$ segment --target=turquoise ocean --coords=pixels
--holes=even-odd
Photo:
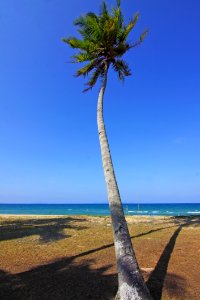
[[[109,210],[108,204],[0,204],[0,214],[14,214],[18,215],[22,214],[33,215],[84,215],[101,216],[105,216],[110,215]],[[189,216],[191,215],[196,216],[200,215],[200,203],[192,203],[182,204],[178,203],[168,204],[160,204],[123,204],[124,211],[126,215],[140,215],[163,216]]]

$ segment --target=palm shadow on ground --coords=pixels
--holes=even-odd
[[[110,244],[88,251],[84,252],[68,258],[63,258],[52,262],[46,265],[42,265],[25,272],[19,273],[14,275],[9,274],[2,270],[0,272],[0,299],[7,300],[60,300],[65,299],[69,300],[74,299],[81,300],[98,299],[100,300],[113,299],[117,290],[117,278],[116,274],[110,274],[106,273],[111,266],[108,265],[94,270],[95,265],[94,261],[85,258],[80,262],[76,262],[76,258],[81,258],[89,254],[114,246]],[[181,294],[184,295],[184,287],[185,283],[184,278],[167,272],[170,257],[174,249],[176,241],[180,232],[183,227],[191,225],[199,226],[199,219],[178,219],[173,220],[177,226],[172,236],[166,246],[154,270],[151,274],[147,282],[149,288],[155,300],[160,300],[162,296],[162,292],[164,283],[166,288],[173,286],[172,294],[176,296],[181,290]],[[148,234],[152,234],[153,230],[139,235],[137,237]],[[166,229],[164,228],[156,229],[155,231]]]
[[[70,229],[81,230],[87,228],[78,224],[85,221],[85,218],[65,217],[59,217],[57,218],[46,218],[32,219],[34,218],[26,219],[12,220],[4,221],[2,226],[0,223],[0,241],[22,238],[35,235],[39,235],[39,241],[43,243],[57,241],[71,236],[65,232],[66,229]]]
[[[194,226],[192,227],[200,226],[200,220],[199,216],[193,216],[185,217],[179,216],[181,217],[171,217],[171,221],[177,225],[179,225],[177,229],[174,232],[164,249],[154,269],[151,273],[147,281],[147,285],[154,300],[162,300],[162,292],[165,283],[167,289],[169,289],[173,296],[178,296],[180,293],[184,295],[185,282],[184,278],[172,273],[167,273],[169,262],[172,254],[175,247],[176,241],[183,227]]]
[[[160,300],[162,297],[162,292],[164,284],[167,274],[167,270],[171,255],[173,251],[175,246],[176,240],[183,226],[179,226],[175,231],[170,239],[161,255],[159,260],[156,265],[155,268],[152,273],[151,273],[147,282],[147,285],[154,300]],[[172,278],[167,281],[168,283],[172,282],[177,283],[174,289],[176,290],[178,288],[182,290],[183,290],[184,286],[184,281],[181,277],[179,279],[177,275],[176,278]],[[173,277],[173,274],[171,274],[171,277]]]
[[[71,258],[66,258],[46,265],[40,266],[29,271],[14,275],[8,274],[0,270],[0,299],[11,300],[40,300],[60,300],[65,299],[69,300],[80,299],[100,299],[104,300],[108,299],[112,299],[117,289],[117,279],[115,275],[105,275],[104,273],[108,270],[110,266],[105,266],[101,268],[93,270],[90,268],[94,261],[90,260],[77,263]]]

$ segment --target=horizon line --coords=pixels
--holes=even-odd
[[[71,203],[50,203],[46,202],[38,203],[34,202],[30,203],[24,203],[18,202],[6,203],[0,202],[0,205],[16,205],[14,204],[19,205],[89,205],[87,204],[95,205],[104,204],[109,205],[109,203],[108,202],[90,203],[85,202]],[[199,202],[134,202],[122,203],[122,205],[135,204],[200,204],[200,200]]]

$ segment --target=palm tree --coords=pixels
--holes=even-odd
[[[131,44],[126,40],[134,27],[138,19],[137,13],[126,26],[121,11],[120,1],[117,1],[117,7],[113,8],[110,13],[105,2],[102,3],[101,9],[99,15],[91,12],[81,16],[74,22],[81,36],[81,40],[74,37],[63,38],[63,41],[68,44],[71,48],[80,50],[73,56],[72,62],[79,63],[87,63],[83,67],[78,70],[76,76],[86,76],[91,74],[90,78],[84,91],[90,90],[96,83],[101,78],[101,86],[98,98],[97,113],[97,117],[98,131],[102,157],[103,166],[111,215],[114,240],[117,263],[118,271],[118,292],[116,298],[122,300],[137,299],[152,299],[140,271],[138,265],[132,245],[126,221],[124,215],[121,199],[115,175],[105,128],[103,114],[103,100],[107,82],[108,71],[112,67],[115,72],[117,72],[119,80],[123,81],[125,77],[131,75],[128,64],[121,58],[125,53],[140,44],[148,32],[146,31],[142,34],[137,42]]]

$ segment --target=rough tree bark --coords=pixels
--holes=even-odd
[[[144,281],[143,277],[139,269],[133,249],[131,240],[124,214],[120,196],[112,162],[103,116],[103,100],[107,82],[107,70],[106,70],[101,89],[99,93],[97,111],[97,121],[103,167],[107,190],[112,222],[115,250],[117,262],[118,274],[118,292],[116,298],[122,300],[152,300],[151,296]]]

